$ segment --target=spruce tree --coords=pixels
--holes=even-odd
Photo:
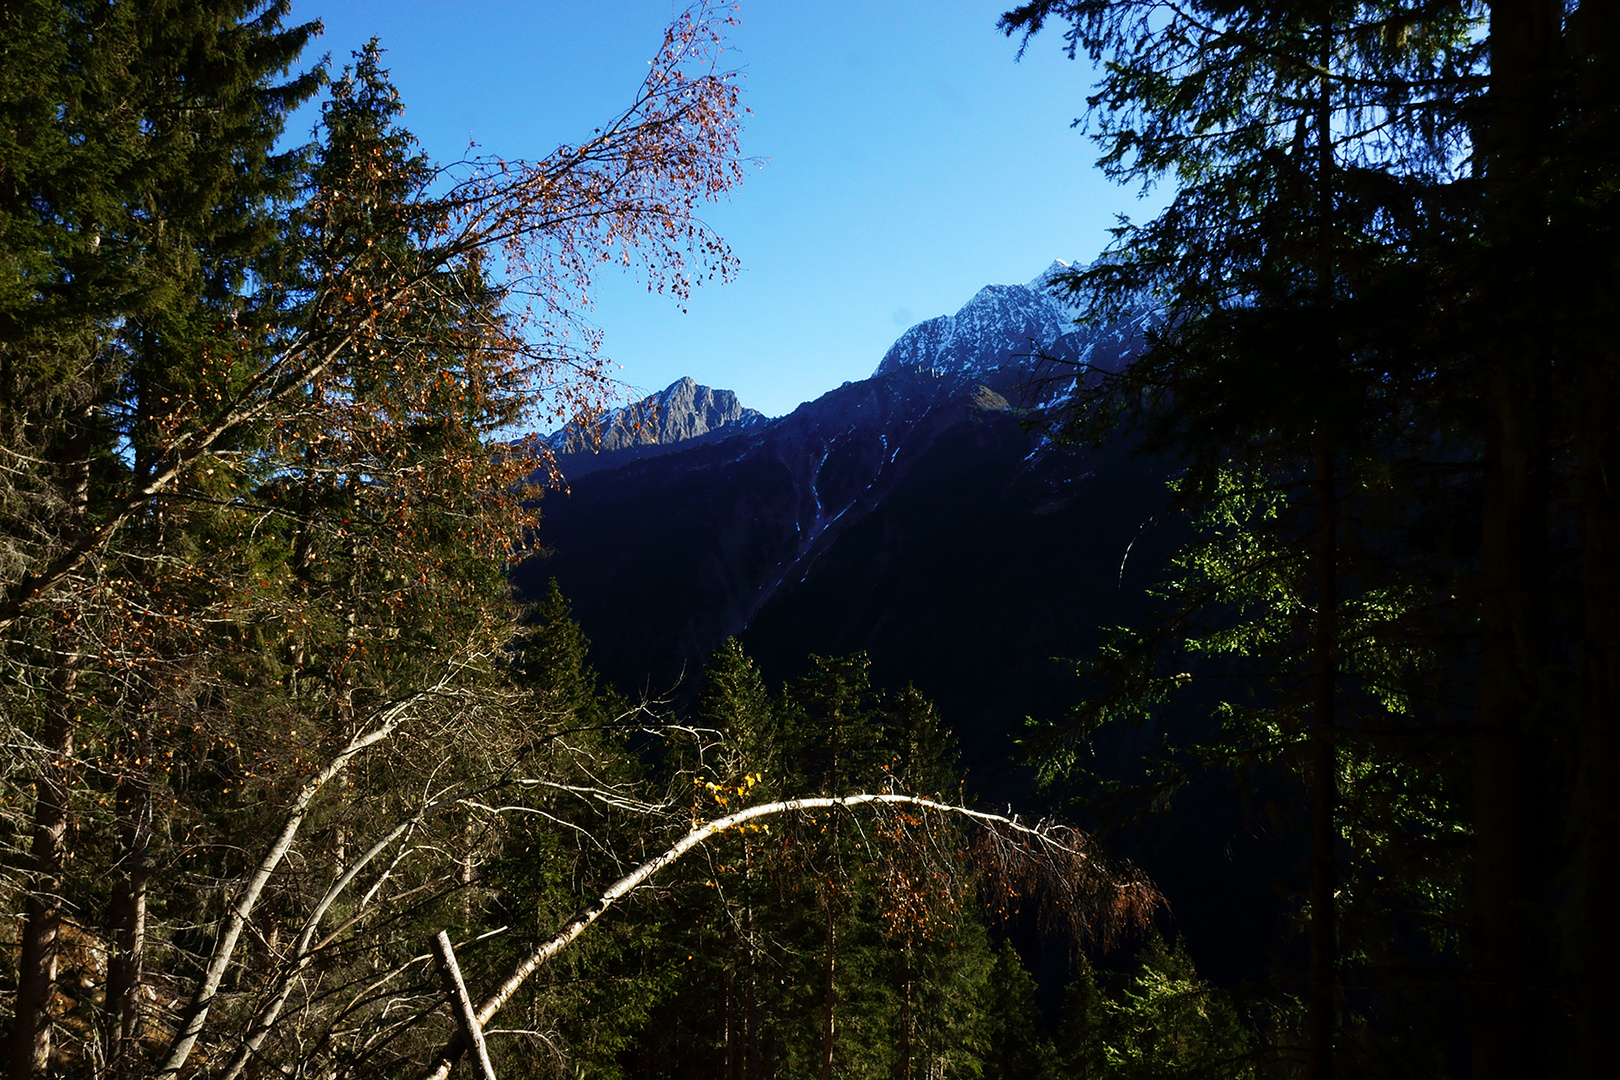
[[[1612,785],[1592,778],[1613,774],[1613,650],[1612,589],[1612,498],[1593,480],[1607,459],[1614,363],[1613,165],[1615,28],[1612,5],[1540,3],[1195,7],[1164,23],[1136,18],[1147,6],[1036,1],[1008,14],[1008,28],[1036,29],[1050,16],[1071,19],[1070,45],[1116,61],[1092,102],[1110,166],[1127,175],[1171,174],[1180,187],[1171,212],[1125,237],[1127,255],[1089,283],[1169,284],[1165,342],[1195,346],[1151,353],[1135,384],[1186,422],[1184,447],[1220,447],[1259,406],[1270,409],[1309,365],[1275,366],[1276,325],[1254,337],[1226,332],[1243,320],[1210,321],[1205,289],[1232,289],[1236,308],[1263,307],[1264,283],[1242,273],[1243,253],[1288,237],[1274,225],[1294,202],[1287,186],[1265,193],[1251,181],[1272,174],[1265,151],[1289,140],[1271,105],[1289,102],[1262,84],[1249,102],[1221,92],[1291,64],[1301,103],[1333,97],[1344,103],[1325,140],[1345,167],[1332,209],[1363,241],[1332,254],[1308,232],[1299,234],[1297,283],[1328,261],[1351,272],[1334,276],[1341,316],[1322,320],[1351,364],[1371,377],[1342,398],[1369,454],[1357,469],[1340,468],[1340,492],[1365,501],[1344,479],[1380,469],[1422,479],[1382,497],[1391,520],[1421,521],[1451,546],[1420,551],[1387,542],[1367,551],[1406,571],[1425,559],[1452,571],[1417,584],[1402,605],[1417,617],[1377,634],[1395,651],[1417,631],[1446,663],[1420,696],[1446,729],[1470,734],[1472,807],[1425,820],[1421,782],[1398,797],[1374,781],[1366,791],[1407,814],[1418,836],[1387,842],[1349,822],[1350,849],[1411,867],[1447,836],[1472,836],[1471,895],[1465,896],[1474,1065],[1480,1075],[1531,1075],[1552,1070],[1570,1045],[1584,1068],[1594,1067],[1593,1020],[1608,999],[1583,942],[1613,950],[1615,937],[1584,897],[1549,885],[1558,880],[1614,881]],[[1201,212],[1209,193],[1246,188],[1261,195],[1224,225]],[[1458,774],[1443,735],[1406,775],[1419,779]],[[1360,780],[1377,774],[1382,750],[1346,762]],[[1208,367],[1206,345],[1223,341],[1231,364]],[[1303,114],[1293,133],[1310,147],[1310,117]],[[1448,869],[1447,904],[1463,900]],[[1332,95],[1305,93],[1318,78]],[[1251,157],[1230,154],[1248,138]]]
[[[1271,613],[1204,644],[1271,665],[1274,679],[1258,713],[1232,698],[1227,718],[1246,719],[1248,752],[1293,741],[1310,798],[1308,1029],[1313,1076],[1331,1076],[1341,1010],[1339,914],[1346,801],[1347,732],[1382,723],[1391,697],[1382,683],[1400,644],[1351,653],[1371,629],[1356,614],[1384,608],[1411,587],[1379,566],[1406,557],[1399,528],[1368,529],[1370,511],[1383,496],[1367,478],[1423,470],[1442,451],[1422,437],[1438,425],[1433,369],[1397,344],[1413,323],[1413,306],[1391,303],[1390,283],[1433,237],[1425,221],[1451,200],[1458,152],[1466,150],[1479,50],[1476,11],[1468,4],[1197,5],[1161,20],[1152,5],[1036,2],[1007,14],[1003,27],[1033,33],[1053,14],[1070,20],[1069,48],[1111,61],[1091,102],[1105,169],[1122,179],[1172,179],[1178,186],[1170,208],[1146,226],[1122,226],[1113,256],[1069,281],[1103,315],[1143,302],[1164,306],[1144,354],[1093,398],[1140,421],[1149,446],[1177,451],[1191,464],[1180,490],[1186,505],[1220,508],[1223,489],[1269,490],[1281,498],[1274,513],[1234,524],[1230,549],[1202,567],[1244,562],[1242,530],[1261,527],[1268,552],[1248,569],[1271,573],[1211,588],[1205,603],[1268,607]],[[1394,620],[1377,629],[1372,640],[1393,641]]]
[[[1184,1077],[1252,1078],[1257,1072],[1250,1050],[1251,1036],[1228,995],[1202,981],[1180,943],[1168,944],[1156,933],[1151,933],[1138,949],[1130,972],[1098,971],[1082,958],[1079,974],[1068,986],[1057,1044],[1064,1076],[1080,1080],[1109,1077],[1125,1080],[1167,1080]]]
[[[942,850],[950,829],[903,808],[876,820],[857,822],[844,812],[788,816],[735,837],[689,868],[656,931],[673,949],[670,999],[656,1006],[632,1056],[632,1076],[680,1076],[787,1077],[825,1069],[830,1043],[835,1075],[856,1077],[973,1076],[983,1058],[985,989],[993,962],[975,878]],[[931,705],[913,689],[885,696],[868,685],[865,657],[814,659],[811,671],[773,697],[740,645],[727,640],[704,669],[690,726],[671,729],[664,761],[692,800],[691,817],[698,822],[750,804],[806,793],[884,788],[952,799],[960,784],[952,743]]]
[[[1004,942],[996,951],[993,969],[985,986],[987,1026],[983,1080],[1050,1080],[1057,1075],[1057,1055],[1051,1039],[1043,1029],[1042,1019],[1035,1000],[1035,984],[1012,945]]]
[[[21,55],[36,89],[32,102],[18,102],[22,143],[6,149],[11,191],[5,233],[9,253],[29,249],[7,286],[3,374],[14,434],[5,451],[24,455],[6,475],[29,478],[7,492],[14,564],[7,567],[7,604],[65,569],[110,504],[125,498],[152,463],[148,435],[201,385],[212,386],[229,371],[232,352],[254,350],[265,328],[242,304],[247,269],[277,238],[273,202],[290,196],[299,156],[272,154],[286,110],[314,92],[315,77],[285,78],[313,27],[284,28],[285,5],[231,2],[189,6],[41,4],[7,11],[6,50]],[[154,505],[126,531],[141,555],[125,564],[84,567],[47,615],[37,611],[18,626],[39,651],[7,649],[13,677],[22,685],[49,683],[57,703],[29,734],[38,746],[28,887],[11,1058],[13,1076],[32,1075],[51,1066],[52,998],[59,964],[65,831],[73,820],[78,758],[109,740],[118,749],[91,778],[113,788],[125,855],[111,919],[117,924],[108,999],[115,1015],[103,1054],[122,1072],[139,1029],[133,1001],[143,950],[146,795],[141,731],[166,678],[128,665],[120,673],[84,670],[89,642],[134,662],[162,635],[172,602],[148,593],[163,555],[150,539],[165,526]],[[137,732],[132,741],[103,735],[99,721],[128,705],[134,715],[113,725]],[[100,618],[119,603],[156,615],[144,625]],[[57,38],[36,53],[29,34]],[[185,386],[163,403],[159,385]],[[117,596],[109,606],[97,590]]]

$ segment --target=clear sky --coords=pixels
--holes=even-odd
[[[730,64],[745,73],[743,153],[760,161],[730,198],[703,213],[742,261],[737,281],[697,290],[685,312],[628,275],[605,274],[590,318],[605,332],[605,349],[630,387],[650,393],[683,376],[739,393],[743,404],[777,416],[845,381],[868,377],[893,339],[916,321],[957,310],[985,283],[1028,281],[1057,258],[1089,260],[1102,248],[1116,213],[1146,218],[1157,206],[1107,182],[1093,166],[1097,151],[1070,123],[1082,112],[1092,72],[1084,60],[1069,62],[1051,30],[1016,63],[1017,44],[994,29],[1007,0],[740,0]],[[436,159],[460,158],[472,140],[485,152],[509,158],[540,157],[560,142],[576,142],[629,103],[676,7],[666,0],[293,0],[293,20],[322,19],[326,33],[316,46],[339,63],[375,34],[406,106],[404,121]],[[294,119],[295,136],[314,124],[308,111]]]

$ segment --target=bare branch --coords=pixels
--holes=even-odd
[[[187,1020],[175,1037],[163,1062],[157,1071],[159,1076],[175,1076],[184,1065],[205,1026],[210,1008],[229,965],[239,937],[264,887],[291,847],[304,820],[311,802],[325,784],[340,773],[361,751],[389,737],[403,721],[418,695],[413,695],[384,709],[376,726],[351,740],[321,771],[302,786],[285,816],[280,832],[232,905],[229,917],[215,947],[202,980],[192,999]]]

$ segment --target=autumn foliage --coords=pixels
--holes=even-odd
[[[445,767],[435,740],[469,735],[503,707],[496,677],[513,625],[503,570],[535,536],[534,479],[552,467],[544,449],[512,441],[520,425],[597,413],[615,391],[594,335],[580,320],[598,267],[622,263],[679,300],[700,280],[726,276],[735,261],[694,212],[741,179],[736,80],[718,65],[728,15],[701,3],[675,19],[632,105],[589,138],[533,163],[472,158],[441,169],[396,124],[401,107],[373,44],[332,82],[315,146],[278,152],[283,116],[318,88],[316,74],[284,77],[316,27],[283,28],[286,4],[224,1],[182,7],[32,3],[5,21],[7,143],[3,233],[8,254],[0,351],[5,436],[0,442],[0,624],[7,762],[7,900],[24,909],[11,1043],[13,1076],[82,1068],[134,1076],[162,1060],[172,1072],[211,1043],[206,1021],[221,980],[306,960],[264,922],[302,911],[303,874],[353,860],[351,825],[305,823],[310,801],[363,748],[408,732],[415,753],[393,759],[405,774]],[[250,916],[259,938],[253,960],[231,955]],[[206,929],[229,902],[237,913],[217,935]],[[265,877],[255,892],[240,876],[255,864]]]

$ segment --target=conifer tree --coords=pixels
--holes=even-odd
[[[1057,1056],[1052,1042],[1042,1027],[1040,1013],[1035,1000],[1035,984],[1012,945],[1004,942],[996,951],[993,969],[985,987],[987,998],[985,1009],[988,1022],[983,1077],[987,1080],[1048,1080],[1057,1076]]]
[[[1257,1075],[1249,1049],[1251,1039],[1228,995],[1202,981],[1180,943],[1169,945],[1155,932],[1141,944],[1130,973],[1099,972],[1083,959],[1077,976],[1067,989],[1058,1045],[1064,1075],[1080,1080],[1105,1077],[1133,1080],[1209,1076],[1241,1078]]]
[[[1382,277],[1407,259],[1421,238],[1410,225],[1431,211],[1423,198],[1452,177],[1452,154],[1466,143],[1465,90],[1443,76],[1468,71],[1477,56],[1469,5],[1380,4],[1196,5],[1160,20],[1155,5],[1081,3],[1030,3],[1005,16],[1004,28],[1033,34],[1054,13],[1071,21],[1068,46],[1111,61],[1091,105],[1104,168],[1120,179],[1177,181],[1172,206],[1145,227],[1122,226],[1114,255],[1069,281],[1103,315],[1143,302],[1165,306],[1144,354],[1099,393],[1143,423],[1149,447],[1176,450],[1192,464],[1179,489],[1186,505],[1219,505],[1222,487],[1270,487],[1292,508],[1272,517],[1271,573],[1205,597],[1217,603],[1270,606],[1272,625],[1220,647],[1274,663],[1281,708],[1250,728],[1261,744],[1280,717],[1285,738],[1297,741],[1310,798],[1309,1035],[1314,1077],[1332,1075],[1337,1014],[1339,835],[1343,829],[1344,700],[1379,696],[1363,665],[1347,654],[1347,605],[1365,609],[1400,590],[1394,583],[1347,574],[1346,517],[1369,504],[1364,478],[1393,453],[1422,454],[1406,442],[1426,393],[1424,371],[1379,344],[1391,334]],[[1398,41],[1387,32],[1393,25],[1412,29]]]
[[[229,384],[233,354],[261,347],[264,324],[237,302],[245,272],[277,238],[273,203],[290,195],[298,154],[272,155],[285,111],[314,92],[313,75],[282,81],[313,27],[284,28],[285,4],[225,2],[203,5],[34,5],[7,13],[7,51],[26,49],[30,31],[59,35],[58,42],[29,58],[40,93],[25,130],[32,129],[12,207],[7,242],[44,241],[27,256],[37,265],[10,281],[5,368],[7,399],[20,405],[6,449],[11,494],[9,600],[101,524],[108,489],[136,485],[153,464],[149,435],[202,385]],[[143,948],[147,750],[140,734],[167,681],[130,663],[119,672],[85,670],[84,656],[113,651],[133,660],[165,633],[186,574],[165,597],[153,581],[171,575],[153,538],[166,524],[153,506],[129,530],[133,560],[88,569],[52,607],[21,625],[44,659],[25,659],[29,650],[8,649],[12,676],[22,686],[51,685],[56,703],[31,731],[38,760],[11,1068],[18,1077],[39,1073],[49,1064],[60,947],[65,832],[73,822],[76,749],[109,738],[133,769],[108,760],[99,779],[114,788],[125,856],[114,899],[115,938],[109,992],[115,1014],[105,1051],[114,1071],[123,1071],[138,1025],[133,1003]],[[126,711],[113,725],[137,732],[131,742],[98,730],[98,720]],[[152,618],[105,619],[119,605]],[[82,1043],[69,1053],[96,1055]]]
[[[1290,64],[1302,88],[1319,78],[1346,107],[1326,129],[1345,166],[1332,210],[1369,242],[1329,253],[1321,234],[1302,233],[1297,281],[1308,282],[1311,261],[1329,259],[1353,272],[1335,280],[1344,316],[1324,321],[1341,340],[1340,354],[1373,378],[1341,399],[1357,407],[1350,430],[1382,431],[1361,471],[1393,468],[1403,456],[1438,480],[1381,495],[1391,516],[1474,535],[1436,557],[1479,572],[1421,581],[1400,605],[1432,620],[1426,637],[1440,654],[1463,638],[1478,648],[1479,664],[1452,662],[1422,696],[1438,714],[1471,715],[1473,807],[1425,819],[1423,782],[1457,772],[1441,738],[1408,784],[1364,786],[1413,831],[1347,828],[1350,850],[1411,867],[1447,836],[1473,836],[1466,921],[1475,1070],[1482,1076],[1544,1074],[1570,1045],[1583,1069],[1596,1067],[1590,1035],[1607,983],[1590,980],[1592,945],[1613,949],[1613,930],[1553,880],[1614,881],[1613,807],[1591,780],[1614,770],[1612,665],[1596,658],[1614,653],[1610,595],[1609,497],[1590,481],[1608,452],[1592,421],[1612,403],[1614,295],[1612,136],[1616,33],[1612,5],[1514,2],[1488,4],[1305,5],[1295,9],[1196,5],[1160,22],[1134,18],[1148,6],[1036,1],[1008,14],[1008,27],[1034,30],[1053,15],[1071,20],[1070,46],[1116,60],[1093,102],[1110,166],[1128,175],[1172,174],[1181,187],[1170,212],[1126,237],[1128,255],[1090,280],[1136,285],[1172,279],[1163,346],[1131,381],[1186,423],[1184,449],[1220,447],[1308,366],[1275,364],[1279,326],[1256,322],[1257,335],[1233,333],[1242,319],[1211,320],[1207,290],[1232,289],[1238,309],[1262,306],[1264,280],[1244,275],[1243,253],[1286,236],[1272,226],[1292,205],[1287,187],[1266,193],[1252,181],[1268,174],[1266,142],[1286,143],[1268,92],[1246,102],[1220,92]],[[1212,190],[1261,195],[1224,225],[1198,213]],[[1362,749],[1349,769],[1360,782],[1379,774],[1381,752]],[[1368,550],[1410,567],[1424,555],[1388,543]],[[1410,623],[1373,632],[1394,649],[1414,639]],[[1310,26],[1342,43],[1312,56]],[[1227,348],[1222,367],[1207,365],[1211,341]],[[1442,892],[1463,900],[1451,869]],[[1476,472],[1477,488],[1444,480]],[[1248,138],[1252,159],[1230,154]],[[1309,117],[1294,129],[1310,145]],[[1311,412],[1282,400],[1296,419]]]
[[[729,1077],[794,1076],[824,1068],[828,1049],[827,973],[833,970],[832,1051],[836,1075],[883,1077],[974,1076],[985,1054],[985,988],[993,961],[975,876],[941,852],[939,824],[902,808],[892,815],[862,824],[837,811],[774,823],[768,830],[743,833],[690,870],[660,927],[675,943],[670,999],[656,1007],[634,1055],[634,1076],[712,1075],[717,1061]],[[864,768],[887,789],[951,798],[959,783],[952,744],[930,704],[913,689],[882,695],[867,684],[865,657],[814,660],[811,672],[772,698],[752,662],[735,641],[727,641],[705,669],[691,727],[672,731],[667,761],[693,792],[693,818],[812,789],[834,768]]]
[[[1395,608],[1424,606],[1436,583],[1387,573],[1387,563],[1415,560],[1398,516],[1374,523],[1384,491],[1366,481],[1419,473],[1444,452],[1426,436],[1442,424],[1434,366],[1400,345],[1427,310],[1408,266],[1440,236],[1433,223],[1456,209],[1459,156],[1471,148],[1469,121],[1482,57],[1474,5],[1314,3],[1303,5],[1194,5],[1162,21],[1152,5],[1036,2],[1009,12],[1003,28],[1034,33],[1053,14],[1070,20],[1069,47],[1112,62],[1090,102],[1105,169],[1122,178],[1177,181],[1172,207],[1144,227],[1122,227],[1115,256],[1070,281],[1105,315],[1145,297],[1166,307],[1144,355],[1102,393],[1144,425],[1147,442],[1192,461],[1180,492],[1188,504],[1220,509],[1222,490],[1272,488],[1288,511],[1228,524],[1226,553],[1204,546],[1205,567],[1244,567],[1197,601],[1270,608],[1271,616],[1209,636],[1204,645],[1267,663],[1284,679],[1272,685],[1272,707],[1246,716],[1251,745],[1298,737],[1311,797],[1309,1037],[1314,1077],[1331,1075],[1339,1013],[1341,839],[1349,830],[1344,773],[1367,777],[1365,746],[1349,747],[1348,733],[1390,727],[1388,707],[1406,693],[1387,682],[1410,659]],[[1264,529],[1266,553],[1241,551],[1244,529]],[[1248,709],[1232,699],[1228,720]]]

